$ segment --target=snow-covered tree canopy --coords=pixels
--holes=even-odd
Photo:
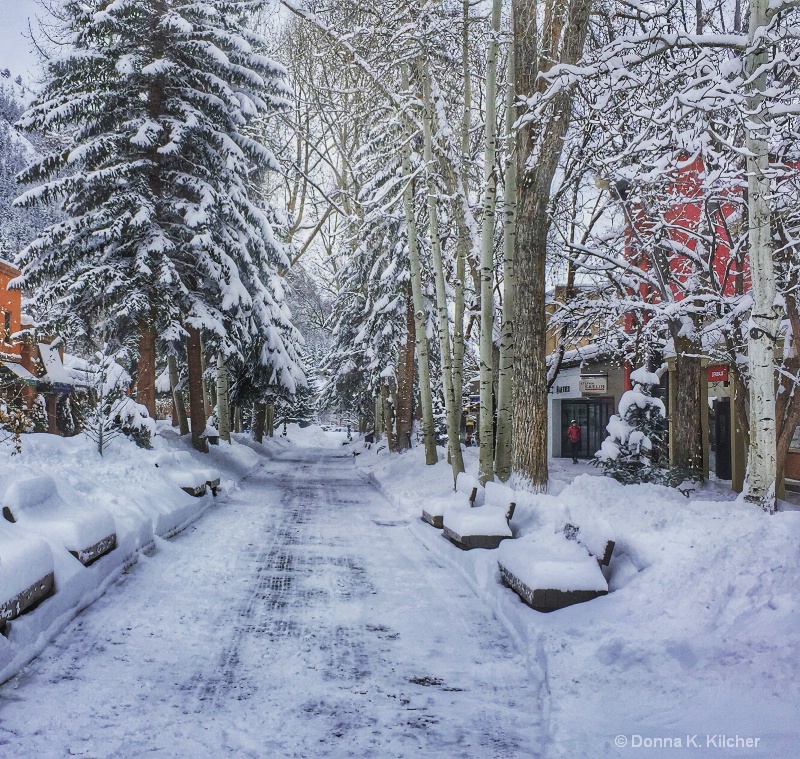
[[[258,359],[273,368],[274,380],[292,389],[303,377],[294,347],[297,340],[276,270],[289,264],[283,246],[273,231],[273,212],[256,201],[259,176],[278,167],[261,136],[267,117],[289,103],[283,68],[264,55],[266,41],[248,28],[247,17],[261,6],[254,0],[211,0],[201,3],[178,0],[69,0],[63,10],[71,35],[71,45],[49,63],[46,88],[20,121],[22,128],[62,133],[69,146],[44,156],[20,176],[24,181],[40,183],[19,198],[18,204],[59,203],[68,218],[51,226],[18,255],[24,271],[17,285],[35,288],[49,318],[56,323],[74,311],[90,322],[105,322],[118,334],[145,320],[157,323],[165,340],[177,339],[185,322],[202,329],[206,340],[227,354],[242,352],[252,338],[262,340]]]

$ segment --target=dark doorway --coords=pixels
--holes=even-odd
[[[712,411],[712,422],[709,426],[711,435],[710,447],[713,454],[714,468],[717,477],[724,480],[732,480],[731,431],[731,404],[729,398],[722,398],[714,401]]]
[[[610,417],[614,412],[614,399],[606,398],[588,400],[561,401],[561,457],[572,457],[571,448],[566,433],[572,419],[576,419],[581,430],[581,443],[578,456],[582,458],[592,458],[607,435],[606,427]]]

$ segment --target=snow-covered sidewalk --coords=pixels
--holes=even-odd
[[[426,468],[421,448],[393,456],[355,444],[359,466],[392,501],[421,543],[443,564],[464,578],[520,645],[521,652],[541,667],[546,684],[546,740],[539,755],[550,757],[755,757],[788,759],[799,755],[800,648],[800,512],[789,510],[768,517],[756,507],[735,501],[735,494],[715,482],[698,488],[687,498],[675,490],[653,485],[623,486],[583,463],[553,460],[549,495],[516,492],[517,508],[511,525],[516,537],[560,529],[566,523],[598,516],[612,526],[617,543],[607,574],[609,595],[548,614],[533,611],[499,581],[498,550],[460,551],[418,517],[428,502],[452,495],[450,467],[443,461]],[[475,450],[466,450],[467,471],[476,472]]]
[[[172,541],[157,540],[157,552],[143,559],[98,601],[73,621],[40,658],[0,690],[0,754],[18,757],[260,757],[532,757],[541,755],[546,739],[542,708],[544,683],[537,661],[527,657],[452,567],[418,540],[416,525],[383,498],[361,474],[347,448],[318,449],[289,446],[270,441],[278,455],[265,462],[218,506]]]
[[[190,451],[189,439],[181,439],[167,423],[159,423],[159,434],[153,437],[154,450],[144,450],[122,439],[101,457],[91,441],[81,436],[67,438],[43,434],[24,435],[21,454],[9,455],[8,445],[0,453],[0,496],[3,512],[17,521],[14,525],[0,518],[0,603],[4,603],[47,573],[54,578],[55,593],[29,611],[7,623],[0,639],[0,683],[17,673],[27,662],[40,653],[76,614],[99,598],[130,564],[153,548],[155,539],[174,535],[199,518],[217,501],[204,484],[209,477],[221,478],[216,488],[221,499],[234,490],[237,484],[262,458],[246,444],[215,446],[207,456]],[[112,539],[99,544],[112,550],[85,567],[77,551],[110,534]],[[201,485],[206,494],[195,498],[180,489],[187,483]]]

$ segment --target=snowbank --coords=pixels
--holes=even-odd
[[[222,498],[263,459],[263,448],[242,441],[213,447],[208,455],[199,454],[167,424],[159,423],[153,451],[144,450],[121,438],[100,456],[94,443],[82,436],[67,438],[43,434],[23,435],[21,455],[11,455],[10,449],[0,450],[0,492],[4,492],[2,503],[17,522],[0,519],[0,605],[54,571],[56,592],[33,610],[8,623],[5,637],[0,636],[0,682],[10,678],[41,651],[82,608],[92,603],[144,551],[154,550],[157,538],[174,535],[202,515],[216,501],[210,493],[196,499],[182,491],[170,475],[176,471],[193,472],[204,482],[212,475],[221,480],[219,487]],[[69,552],[78,551],[116,531],[117,547],[86,567]],[[155,467],[157,460],[171,465]]]
[[[629,757],[636,742],[648,757],[716,756],[714,735],[760,738],[757,746],[729,754],[767,759],[794,756],[800,739],[796,705],[800,704],[800,596],[800,511],[785,511],[769,517],[758,508],[735,501],[735,494],[712,482],[695,490],[688,499],[676,490],[657,485],[623,485],[584,465],[568,466],[561,460],[552,460],[550,493],[541,495],[515,489],[517,508],[511,525],[518,540],[502,542],[497,550],[461,552],[419,519],[418,504],[453,493],[451,471],[441,451],[439,464],[426,467],[421,447],[402,454],[364,452],[357,462],[394,504],[421,542],[452,568],[494,612],[529,663],[531,675],[545,683],[543,708],[549,721],[548,744],[542,747],[542,757]],[[547,614],[536,613],[499,582],[498,555],[524,573],[536,562],[523,547],[538,534],[558,535],[566,524],[578,524],[585,547],[571,541],[574,552],[599,551],[602,540],[616,540],[609,568],[590,567],[598,586],[607,579],[609,595]],[[564,586],[575,584],[562,567],[537,565],[535,570]],[[468,475],[477,473],[477,450],[464,451]],[[686,746],[687,736],[694,736],[705,751]]]

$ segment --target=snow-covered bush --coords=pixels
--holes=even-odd
[[[46,433],[49,429],[49,423],[44,396],[37,395],[28,413],[32,424],[32,431],[36,433]]]
[[[151,439],[155,431],[155,422],[149,417],[146,407],[137,403],[127,394],[131,378],[124,369],[116,360],[115,356],[100,351],[95,354],[94,363],[87,363],[83,371],[87,385],[92,387],[95,398],[95,404],[87,409],[83,423],[83,432],[97,444],[98,452],[102,455],[112,441],[120,435],[124,435],[143,448],[151,448]]]
[[[611,417],[607,426],[609,436],[603,442],[600,449],[595,455],[595,464],[602,466],[605,474],[624,484],[649,482],[654,483],[667,483],[669,472],[661,464],[660,460],[663,449],[663,438],[666,412],[663,402],[652,395],[652,388],[660,383],[658,376],[640,367],[630,375],[635,389],[624,392],[620,400],[618,414]]]

